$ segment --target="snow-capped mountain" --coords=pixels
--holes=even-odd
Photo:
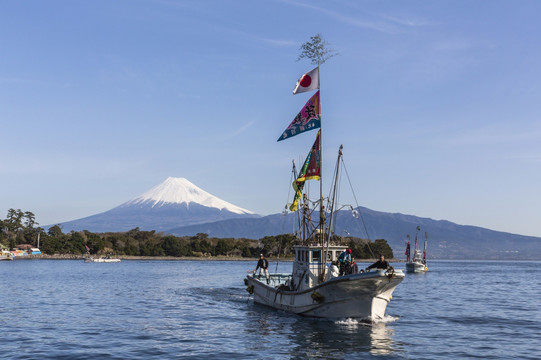
[[[108,211],[80,219],[62,223],[63,231],[80,230],[88,230],[94,232],[107,232],[126,231],[138,227],[142,230],[152,230],[161,231],[181,226],[185,226],[236,218],[253,218],[259,216],[250,211],[227,202],[205,191],[183,178],[168,177],[165,181],[142,194]]]
[[[169,177],[165,181],[139,196],[121,205],[122,207],[126,207],[142,205],[142,206],[151,205],[151,207],[161,207],[170,204],[186,204],[189,208],[190,202],[211,208],[215,208],[221,210],[226,210],[238,214],[253,214],[253,212],[246,210],[220,199],[201,189],[186,179],[182,178]]]

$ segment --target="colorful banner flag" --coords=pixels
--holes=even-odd
[[[305,161],[297,179],[293,183],[292,185],[295,191],[295,196],[292,204],[290,207],[290,211],[296,211],[298,206],[298,202],[302,194],[303,188],[306,180],[320,180],[321,168],[320,136],[321,130],[319,130],[315,141]]]
[[[296,94],[318,89],[319,89],[319,66],[309,72],[302,75],[297,82],[295,87],[292,94]]]
[[[280,141],[290,137],[292,137],[301,133],[307,131],[321,127],[321,114],[319,90],[310,98],[288,127],[286,128],[281,137],[276,141]]]
[[[410,260],[410,243],[408,240],[407,244],[405,254],[407,258],[407,262],[411,261]]]

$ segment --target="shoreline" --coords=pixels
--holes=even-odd
[[[236,261],[257,262],[259,258],[230,257],[226,256],[196,257],[182,257],[160,256],[140,256],[121,255],[112,257],[124,260],[165,261]],[[13,259],[17,261],[22,260],[84,260],[87,256],[70,254],[60,254],[50,255],[42,254],[40,255],[36,255],[18,256]],[[280,261],[283,262],[293,262],[295,258],[281,258],[271,257],[266,259],[270,262]],[[376,259],[356,259],[358,263],[372,263],[378,260]],[[388,262],[400,263],[406,261],[396,259],[392,259]]]

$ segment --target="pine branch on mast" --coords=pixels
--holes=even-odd
[[[303,43],[300,48],[301,52],[296,61],[306,58],[310,60],[312,64],[318,66],[325,63],[329,59],[339,54],[328,47],[329,44],[322,38],[321,34],[317,34],[314,36],[310,37],[310,41]]]

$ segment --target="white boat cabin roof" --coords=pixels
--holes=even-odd
[[[345,245],[338,245],[334,244],[329,246],[313,245],[297,245],[292,248],[295,250],[296,260],[298,262],[317,263],[337,261],[340,254],[345,251],[348,247]],[[322,261],[322,251],[327,253],[327,257],[326,261]]]

